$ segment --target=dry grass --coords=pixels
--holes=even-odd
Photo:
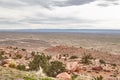
[[[0,80],[24,80],[25,77],[29,77],[29,78],[32,78],[36,80],[38,80],[41,79],[42,80],[42,78],[47,77],[43,75],[43,73],[42,72],[39,72],[39,74],[36,74],[36,72],[28,72],[28,71],[19,71],[20,70],[12,69],[12,68],[6,68],[6,67],[2,67],[0,66]],[[43,76],[44,76],[44,77]]]

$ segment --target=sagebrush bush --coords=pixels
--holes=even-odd
[[[7,65],[11,68],[16,68],[16,64],[14,63],[9,63],[9,65]]]
[[[101,76],[95,77],[93,77],[95,78],[91,80],[103,80],[103,76],[99,75]]]
[[[40,67],[43,68],[43,71],[46,71],[49,65],[49,60],[51,59],[50,56],[46,56],[45,54],[41,54],[39,55],[35,55],[33,60],[31,61],[29,65],[30,69],[30,70],[34,70],[38,71]]]
[[[24,80],[37,80],[31,77],[24,77]]]
[[[70,59],[74,59],[79,58],[75,55],[74,55],[70,57]]]
[[[79,76],[74,74],[72,76],[72,80],[77,80],[75,79]]]
[[[37,79],[30,77],[26,76],[28,77],[24,77],[24,80],[54,80],[50,78],[45,77],[47,78],[41,78]]]
[[[32,51],[31,54],[33,56],[35,56],[36,52],[35,54],[35,51]]]
[[[18,54],[16,55],[16,59],[21,59],[22,57],[22,55]]]
[[[0,51],[0,53],[2,56],[5,52],[6,51]]]
[[[106,64],[106,62],[102,59],[101,59],[98,61],[102,64]]]
[[[17,65],[17,67],[16,68],[20,70],[26,70],[25,65],[19,65],[21,64]]]
[[[118,65],[114,64],[110,64],[115,67]]]
[[[4,59],[5,58],[1,55],[3,54],[0,54],[0,60]]]
[[[52,77],[56,77],[56,75],[59,75],[57,74],[64,72],[65,70],[66,72],[65,67],[62,62],[56,61],[52,61],[50,64],[50,65],[47,72],[46,73],[47,75]]]
[[[80,61],[84,64],[88,64],[86,65],[91,64],[91,59],[93,59],[93,58],[90,54],[86,54],[84,53],[83,57],[82,55],[82,60]]]
[[[27,50],[23,48],[23,49],[20,50],[25,51]]]
[[[51,56],[48,56],[44,54],[39,54],[41,55],[35,55],[33,60],[31,61],[29,65],[30,69],[30,70],[37,71],[41,68],[40,67],[44,70],[42,71],[49,76],[54,77],[58,74],[65,71],[65,68],[62,62],[56,61],[51,61],[53,62],[48,61],[51,59]]]

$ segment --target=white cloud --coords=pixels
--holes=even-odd
[[[116,1],[108,1],[110,2],[103,0],[97,0],[92,2],[88,4],[72,5],[72,3],[71,2],[71,6],[53,6],[52,4],[50,8],[47,8],[40,5],[28,5],[27,3],[19,1],[15,0],[14,1],[13,3],[8,1],[9,0],[5,0],[4,3],[5,4],[6,4],[5,2],[9,3],[10,4],[16,3],[17,4],[21,4],[21,6],[11,7],[10,8],[4,5],[5,6],[1,5],[3,6],[0,5],[0,29],[11,29],[30,28],[34,29],[39,28],[76,28],[82,28],[89,29],[87,28],[94,29],[120,29],[120,10],[120,5],[115,5],[112,3],[120,3],[120,0]],[[105,3],[106,4],[110,6],[101,6],[97,4],[103,4],[104,1]],[[54,1],[59,1],[57,0],[51,0]],[[63,2],[66,1],[68,0],[63,0]],[[38,1],[40,0],[35,0]]]

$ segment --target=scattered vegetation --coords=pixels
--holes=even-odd
[[[24,80],[54,80],[50,78],[41,78],[37,79],[30,77],[24,77]]]
[[[22,57],[22,55],[18,54],[16,55],[16,59],[21,59]]]
[[[50,64],[48,71],[46,73],[47,75],[52,77],[56,77],[56,75],[59,75],[57,74],[64,72],[65,70],[66,72],[65,67],[62,62],[56,61],[52,61]]]
[[[101,59],[98,61],[102,64],[106,64],[106,62],[102,59]]]
[[[0,53],[2,56],[5,52],[6,51],[0,51]]]
[[[110,64],[115,67],[118,65],[114,64]]]
[[[25,51],[27,50],[23,48],[23,49],[20,50]]]
[[[83,54],[81,61],[83,64],[87,64],[87,65],[91,64],[91,59],[93,59],[93,57],[89,54],[85,54],[84,52],[84,56]]]
[[[42,53],[43,54],[37,55],[35,55],[33,60],[31,61],[29,65],[30,69],[30,70],[34,70],[38,71],[40,68],[40,67],[44,69],[42,70],[46,72],[47,69],[49,65],[49,61],[51,58],[51,56],[46,56],[46,55]]]
[[[16,68],[16,64],[14,63],[9,63],[9,65],[7,65],[11,68]]]
[[[74,55],[70,57],[70,59],[74,59],[79,58],[75,55]]]
[[[14,50],[17,50],[18,48],[19,47],[15,47]]]
[[[113,77],[117,77],[119,72],[118,71],[117,69],[116,69],[113,74]]]
[[[24,77],[24,80],[37,80],[31,77]]]
[[[101,76],[95,77],[94,78],[93,80],[103,80],[103,76],[99,75]]]
[[[63,54],[64,57],[68,57],[70,55],[68,54]]]
[[[4,59],[4,57],[2,56],[4,53],[4,51],[0,51],[0,60]]]
[[[74,74],[72,76],[72,80],[77,80],[75,79],[79,76]]]
[[[19,71],[17,77],[18,77],[21,79],[28,80],[54,80],[50,78],[48,77],[55,77],[58,75],[58,74],[66,71],[65,66],[62,62],[59,62],[63,60],[61,60],[57,61],[53,59],[51,61],[51,56],[45,55],[44,53],[34,52],[34,51],[29,54],[31,54],[29,59],[28,60],[26,56],[24,56],[24,53],[26,54],[27,52],[26,49],[19,49],[17,50],[22,50],[21,53],[22,54],[14,54],[17,56],[14,56],[10,54],[6,55],[9,52],[0,51],[0,55],[1,65],[6,66],[11,67],[9,68],[8,69],[16,68],[12,70],[14,70],[16,71],[10,71],[12,75],[15,72],[16,75],[17,71]],[[115,77],[119,76],[118,75],[118,73],[119,71],[115,69],[118,67],[114,67],[118,65],[114,64],[109,64],[110,65],[110,69],[112,69],[112,71],[111,70],[107,70],[107,69],[104,70],[104,68],[100,66],[99,68],[99,66],[97,67],[98,66],[93,67],[94,65],[94,63],[92,67],[91,65],[89,69],[87,69],[92,62],[91,62],[92,60],[90,59],[94,59],[91,54],[86,54],[85,52],[81,59],[81,63],[84,64],[89,65],[84,68],[83,69],[85,71],[90,72],[92,71],[89,71],[90,69],[95,71],[98,75],[100,71],[104,71],[109,72],[111,71],[112,74],[114,74],[110,76]],[[88,79],[93,80],[103,80],[103,76],[94,77],[94,78],[90,76],[82,75],[81,74],[79,75],[77,74],[75,76],[71,69],[70,74],[71,72],[70,76],[72,77],[72,80],[90,80]],[[70,59],[74,59],[79,58],[75,55],[70,56],[67,54],[63,54],[62,57],[65,58],[63,57],[67,58],[66,57]],[[29,63],[27,63],[24,65],[22,64],[23,63],[19,64],[19,60],[15,60],[17,59],[21,59],[20,61],[20,63],[22,59],[24,59]],[[103,64],[107,64],[103,59],[100,59],[99,62],[97,61],[96,64],[99,64],[100,63]],[[75,66],[76,70],[73,71],[76,72],[76,73],[80,71],[81,69],[81,68],[78,67],[80,66]],[[68,67],[72,67],[70,63],[69,63],[67,67],[66,65],[66,69]],[[42,77],[45,76],[50,76],[45,78],[41,78],[42,75]],[[19,74],[23,74],[25,71],[25,75],[20,75],[20,78],[19,75]],[[13,80],[16,76],[14,78],[10,76],[10,79]],[[8,61],[3,59],[5,59],[5,55],[7,59],[8,57]],[[33,74],[36,76],[29,76]],[[14,53],[12,50],[10,53]],[[26,65],[29,65],[29,68],[28,66],[24,66]],[[16,49],[18,48],[15,48],[16,52],[17,51]],[[26,51],[26,52],[23,53],[23,51]],[[103,70],[99,70],[102,68]],[[66,60],[65,65],[67,62]],[[61,55],[59,56],[60,58],[61,56]],[[72,61],[74,60],[69,60]],[[105,66],[107,65],[102,65]],[[32,58],[31,56],[32,54]],[[75,59],[74,61],[76,61]],[[4,68],[6,69],[8,68]],[[15,69],[19,69],[17,70]],[[8,71],[10,70],[6,70]],[[71,75],[72,74],[73,75],[71,76]],[[14,48],[13,49],[14,51]],[[5,62],[5,65],[4,64]],[[29,73],[31,74],[28,74]],[[9,79],[9,76],[8,77]]]
[[[46,55],[42,53],[43,54],[37,55],[36,54],[32,62],[30,62],[29,66],[31,71],[32,70],[38,71],[40,68],[41,67],[42,68],[44,73],[45,73],[49,76],[55,77],[56,75],[66,70],[65,69],[65,68],[62,62],[56,61],[49,62],[49,61],[51,58],[51,56],[46,56]]]
[[[1,55],[3,54],[0,54],[0,60],[4,59],[5,58]]]
[[[35,51],[32,51],[31,54],[33,56],[35,56]]]
[[[24,70],[22,71],[26,70],[25,65],[17,65],[17,67],[16,68],[20,70]]]

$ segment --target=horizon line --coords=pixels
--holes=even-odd
[[[97,28],[92,29],[88,28],[90,29],[83,29],[71,28],[64,28],[66,29],[63,28],[59,28],[61,29],[57,28],[50,29],[50,28],[45,29],[41,28],[31,29],[33,28],[28,29],[30,28],[24,28],[26,29],[20,28],[22,29],[0,29],[1,30],[120,30],[120,29],[95,29]]]

